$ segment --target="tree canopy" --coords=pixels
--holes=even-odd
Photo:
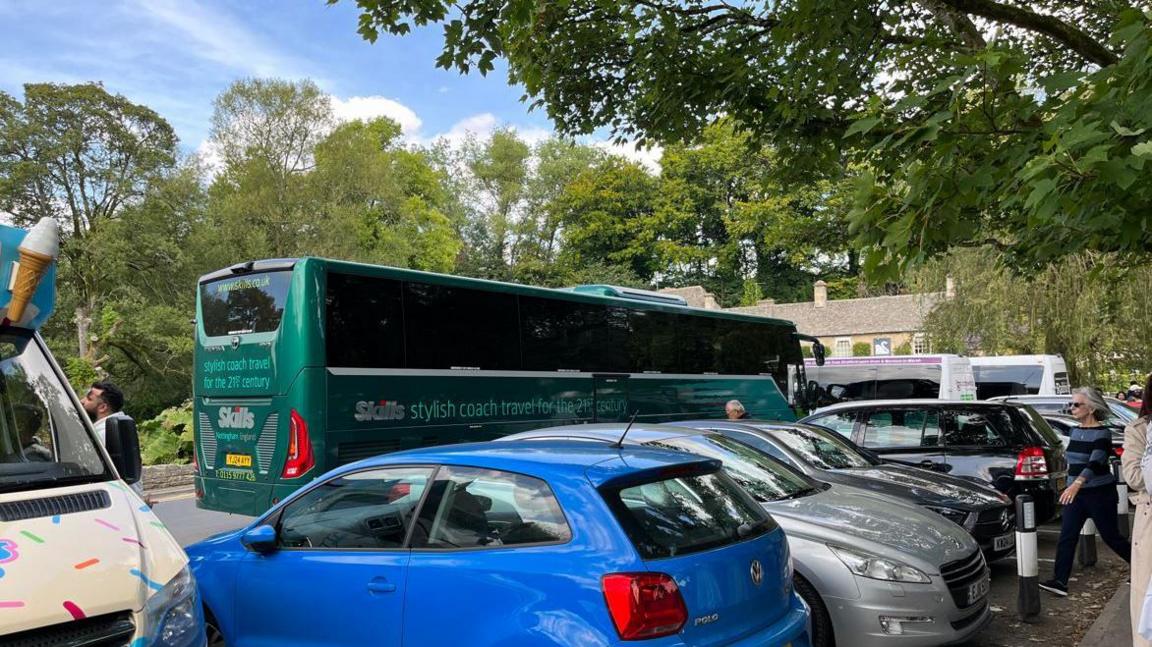
[[[1066,255],[1088,250],[1135,255],[1152,243],[1146,215],[1152,203],[1152,184],[1139,181],[1152,154],[1152,53],[1149,49],[1149,19],[1135,2],[1062,0],[782,0],[770,2],[717,2],[713,0],[465,0],[355,0],[361,11],[359,33],[372,42],[382,33],[405,34],[422,25],[442,24],[444,45],[436,66],[489,73],[497,57],[507,59],[509,81],[523,86],[529,104],[544,109],[562,134],[577,135],[607,129],[619,140],[694,141],[721,114],[757,148],[774,148],[792,171],[817,172],[850,167],[860,170],[852,218],[855,241],[867,269],[884,274],[961,245],[990,245],[1015,267],[1039,267]]]

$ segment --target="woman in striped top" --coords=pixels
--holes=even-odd
[[[1070,430],[1070,440],[1066,453],[1069,466],[1067,487],[1060,496],[1060,503],[1064,505],[1053,578],[1040,583],[1040,587],[1060,596],[1067,596],[1067,586],[1072,569],[1075,551],[1081,529],[1088,519],[1092,520],[1105,543],[1125,561],[1130,561],[1130,544],[1120,533],[1117,514],[1118,494],[1109,462],[1112,452],[1111,431],[1099,422],[1110,414],[1108,406],[1097,389],[1091,387],[1077,388],[1072,395],[1071,412],[1080,425]]]

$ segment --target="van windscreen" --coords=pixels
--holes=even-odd
[[[977,398],[983,400],[1000,396],[1039,394],[1044,371],[1044,367],[1037,365],[1023,365],[1009,366],[973,365],[972,369],[977,386]]]
[[[112,476],[95,445],[95,441],[85,428],[80,411],[44,353],[30,333],[0,334],[0,492],[27,490],[71,484],[109,480]]]
[[[815,369],[808,367],[808,374],[820,384],[819,407],[844,401],[884,399],[935,399],[940,397],[941,369],[940,364],[846,365],[845,366],[826,365]]]

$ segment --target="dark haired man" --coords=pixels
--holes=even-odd
[[[122,410],[124,402],[124,396],[121,390],[113,383],[109,381],[94,382],[81,400],[82,405],[92,421],[93,426],[102,445],[106,443],[106,420],[111,417],[129,418]]]
[[[94,429],[101,444],[106,446],[106,423],[109,418],[132,419],[122,411],[124,400],[123,392],[113,383],[109,381],[99,381],[93,383],[87,392],[81,399],[81,403],[92,421]],[[130,487],[143,497],[142,483],[138,481]],[[151,501],[147,502],[152,505]]]

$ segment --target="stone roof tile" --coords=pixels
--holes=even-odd
[[[922,331],[926,315],[945,298],[943,293],[916,294],[850,299],[828,300],[824,307],[818,308],[811,302],[777,304],[762,302],[754,306],[729,308],[725,310],[794,321],[800,333],[821,337],[882,333],[913,332]]]

